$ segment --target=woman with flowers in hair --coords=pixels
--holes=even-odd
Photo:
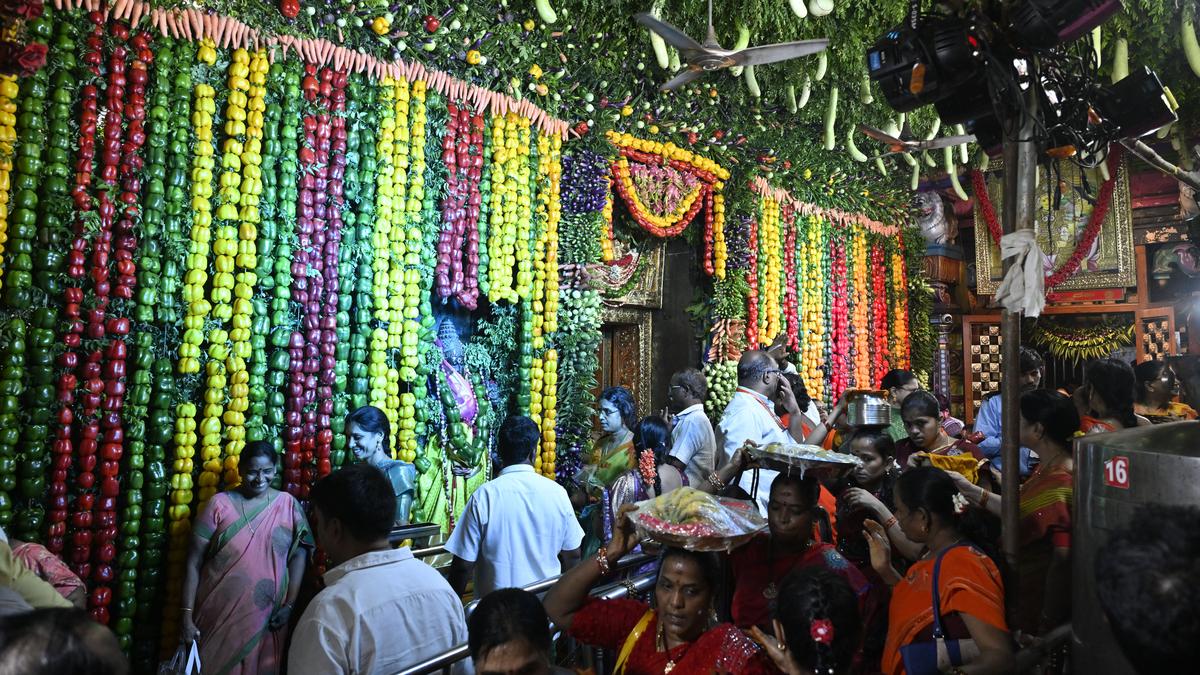
[[[1005,614],[1003,582],[997,564],[979,547],[988,545],[989,537],[979,535],[977,511],[968,508],[968,501],[947,473],[932,467],[918,467],[905,472],[896,482],[894,518],[908,540],[924,546],[924,555],[902,576],[892,567],[891,546],[884,526],[870,519],[865,523],[873,567],[893,589],[889,610],[889,625],[881,671],[887,675],[902,675],[911,671],[963,673],[987,675],[1013,672],[1014,660]],[[962,657],[959,664],[936,664],[929,661],[935,637],[958,643]],[[941,612],[934,617],[935,597]]]
[[[610,514],[615,516],[622,505],[654,498],[688,484],[687,476],[668,461],[670,449],[671,431],[667,422],[660,416],[646,416],[636,426],[632,440],[638,462],[635,467],[615,480],[611,492]]]
[[[842,675],[851,671],[859,641],[861,622],[857,598],[853,588],[841,577],[823,568],[808,567],[795,570],[785,578],[779,590],[779,604],[773,619],[774,635],[769,635],[756,626],[749,631],[784,675]]]

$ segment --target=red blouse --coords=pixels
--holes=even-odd
[[[874,609],[868,599],[871,585],[857,568],[841,555],[833,545],[819,542],[800,553],[770,557],[769,535],[759,535],[745,545],[731,553],[730,557],[735,583],[731,612],[734,624],[745,629],[755,625],[768,629],[771,624],[771,602],[769,586],[774,584],[776,593],[786,575],[794,569],[820,565],[845,579],[858,596],[860,612],[865,613]]]
[[[728,623],[722,623],[704,633],[694,642],[677,646],[667,652],[658,652],[656,644],[656,616],[636,643],[625,665],[625,675],[662,675],[669,659],[676,664],[672,672],[681,675],[719,672],[734,675],[765,675],[778,673],[768,656],[746,635]],[[569,634],[580,642],[619,653],[628,637],[649,608],[647,604],[629,599],[611,600],[592,599],[574,615]]]

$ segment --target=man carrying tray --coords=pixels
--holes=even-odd
[[[843,404],[839,402],[838,407],[818,429],[806,439],[802,426],[802,415],[790,385],[772,356],[765,351],[754,350],[743,353],[738,364],[738,387],[726,409],[718,426],[722,437],[722,463],[727,464],[734,458],[735,452],[748,441],[759,445],[805,443],[820,443],[826,433],[831,430]],[[735,467],[734,477],[741,474],[737,484],[757,505],[761,514],[766,517],[771,483],[779,472],[760,468],[756,486],[754,474],[743,471],[744,467]],[[789,425],[785,426],[775,412],[775,403],[779,402],[789,415]],[[714,473],[708,479],[719,492],[725,489],[718,475]]]

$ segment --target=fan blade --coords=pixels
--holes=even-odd
[[[660,36],[668,43],[680,50],[688,50],[703,51],[705,47],[678,29],[660,20],[648,13],[639,13],[634,17],[639,23]]]
[[[728,57],[740,66],[760,65],[793,59],[823,51],[829,44],[829,39],[816,39],[766,45],[744,49],[733,54]]]
[[[667,82],[660,86],[660,91],[667,91],[672,90],[691,82],[703,75],[705,71],[699,68],[689,68]]]
[[[917,149],[941,149],[956,146],[965,143],[975,142],[977,138],[973,135],[959,135],[939,138],[929,141],[921,141],[916,143]]]
[[[858,127],[859,131],[871,138],[889,145],[905,145],[907,144],[903,141],[879,130],[861,123]]]

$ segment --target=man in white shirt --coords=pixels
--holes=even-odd
[[[802,427],[802,416],[790,386],[773,358],[763,351],[753,350],[744,353],[739,361],[737,372],[739,385],[725,411],[719,426],[723,440],[723,462],[728,462],[739,448],[748,440],[757,444],[802,442],[805,437]],[[766,516],[771,484],[778,472],[760,468],[757,492],[753,492],[753,473],[744,471],[737,483],[757,504],[761,513]],[[790,429],[774,412],[777,398],[788,412]]]
[[[673,374],[668,393],[668,406],[675,415],[671,449],[667,461],[687,476],[689,485],[695,487],[707,481],[708,475],[716,469],[716,439],[712,425],[705,413],[703,405],[707,391],[705,376],[697,369],[687,369]]]
[[[323,575],[327,587],[317,594],[301,618],[292,637],[288,665],[290,673],[326,675],[330,673],[387,674],[398,672],[468,641],[463,607],[457,594],[435,569],[414,558],[409,548],[391,549],[387,540],[397,505],[392,485],[382,472],[369,464],[353,464],[323,478],[310,491],[311,520],[316,540],[334,566]],[[458,672],[471,672],[464,664]]]
[[[565,489],[553,480],[537,474],[532,464],[541,437],[537,425],[528,417],[510,416],[499,429],[498,452],[503,468],[498,476],[478,488],[471,497],[444,548],[454,555],[449,576],[451,585],[459,594],[463,593],[470,578],[474,575],[474,597],[481,598],[497,588],[522,587],[557,575],[577,562],[583,533]]]

